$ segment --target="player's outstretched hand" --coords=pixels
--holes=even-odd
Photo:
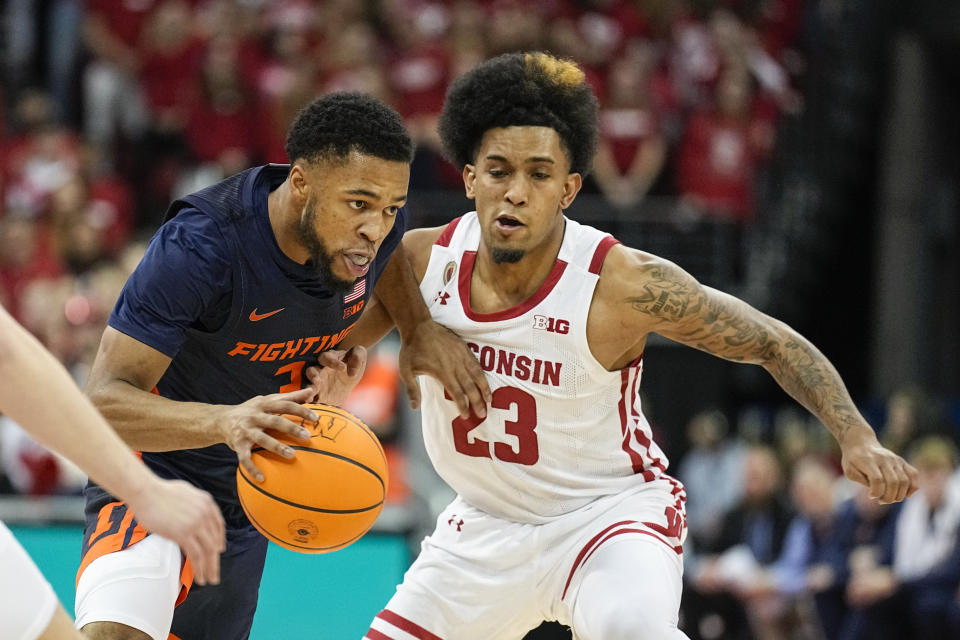
[[[870,497],[884,504],[899,502],[915,493],[918,487],[917,481],[918,471],[898,455],[883,447],[877,440],[872,431],[867,434],[866,430],[863,434],[847,434],[841,446],[843,471],[846,477],[868,487]]]
[[[217,425],[222,441],[237,453],[238,460],[250,476],[260,482],[264,479],[263,473],[252,463],[251,448],[258,446],[291,459],[295,454],[292,448],[265,433],[267,429],[287,434],[306,441],[311,437],[308,430],[280,415],[287,414],[299,416],[310,422],[314,422],[319,418],[308,408],[301,405],[314,397],[315,391],[310,387],[295,391],[254,397],[244,403],[227,407],[217,418]]]
[[[129,498],[128,503],[138,521],[149,531],[177,543],[190,561],[194,571],[194,580],[199,584],[218,584],[220,579],[220,554],[225,548],[225,527],[221,513],[213,498],[207,492],[202,491],[183,481],[163,480],[156,478],[136,495]]]
[[[367,358],[367,350],[362,346],[358,345],[346,350],[329,350],[321,353],[318,357],[318,366],[308,367],[305,373],[315,394],[313,401],[334,406],[340,406],[346,399],[350,392],[360,380],[365,370]]]
[[[481,418],[486,417],[486,408],[491,400],[491,393],[487,379],[475,356],[461,339],[453,332],[432,320],[427,320],[418,325],[407,342],[403,343],[399,356],[400,375],[405,387],[412,408],[417,409],[420,404],[420,390],[415,376],[422,374],[430,375],[439,381],[456,404],[462,418],[470,417],[471,412]]]

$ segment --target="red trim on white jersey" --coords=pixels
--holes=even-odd
[[[458,282],[461,305],[466,316],[475,322],[491,322],[511,319],[522,315],[540,303],[553,289],[562,276],[567,265],[565,261],[557,259],[546,279],[532,296],[516,306],[500,311],[492,313],[480,313],[473,311],[470,305],[470,284],[476,257],[476,251],[465,251],[461,259]]]
[[[443,640],[443,639],[404,617],[385,608],[375,617],[420,640]],[[381,632],[371,628],[367,633],[367,637],[373,640],[392,640],[389,636]]]
[[[618,240],[612,236],[608,235],[601,240],[595,250],[593,257],[589,266],[589,273],[599,274],[606,256],[610,249],[615,245],[620,244]]]
[[[454,219],[449,223],[447,225],[441,234],[437,239],[434,244],[446,247],[448,246],[457,227],[463,216]]]
[[[631,434],[627,416],[627,391],[630,380],[630,373],[634,367],[628,367],[621,370],[621,391],[619,403],[619,411],[621,426],[621,432],[623,437],[621,447],[630,457],[634,473],[642,473],[644,470],[644,462],[641,454],[631,447]]]

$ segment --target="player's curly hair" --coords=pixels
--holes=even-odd
[[[348,92],[329,93],[316,99],[300,111],[291,125],[287,135],[285,149],[291,163],[301,159],[311,162],[321,159],[343,159],[354,151],[386,160],[410,163],[413,157],[414,146],[399,114],[387,105],[367,94]]]
[[[574,62],[560,59],[542,52],[504,54],[484,62],[455,80],[448,90],[439,122],[439,131],[446,155],[458,168],[473,163],[484,133],[491,128],[514,126],[545,126],[555,129],[570,159],[571,171],[586,175],[591,169],[597,142],[597,101],[582,71]]]

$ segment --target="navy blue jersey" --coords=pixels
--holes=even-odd
[[[278,246],[268,218],[267,195],[287,178],[289,166],[269,165],[245,171],[173,203],[140,264],[125,286],[109,320],[109,326],[172,357],[171,364],[156,386],[160,395],[174,400],[236,405],[254,396],[296,390],[305,385],[304,369],[316,361],[318,353],[336,346],[345,336],[370,298],[376,281],[406,228],[406,212],[402,209],[367,274],[348,292],[330,290],[318,277],[315,269],[293,262]],[[162,477],[184,479],[211,492],[219,503],[229,528],[250,527],[238,503],[235,481],[237,456],[226,444],[199,449],[143,453],[143,460]],[[88,488],[88,515],[94,517],[101,506],[112,500],[99,487]]]

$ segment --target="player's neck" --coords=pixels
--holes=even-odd
[[[557,239],[535,249],[528,251],[518,262],[495,262],[489,248],[481,244],[478,253],[471,280],[471,305],[476,312],[489,313],[503,310],[525,302],[539,289],[554,268],[563,237],[562,232]]]
[[[296,262],[302,264],[309,258],[309,253],[297,240],[288,184],[285,182],[268,194],[268,215],[271,228],[278,246],[285,255]]]

